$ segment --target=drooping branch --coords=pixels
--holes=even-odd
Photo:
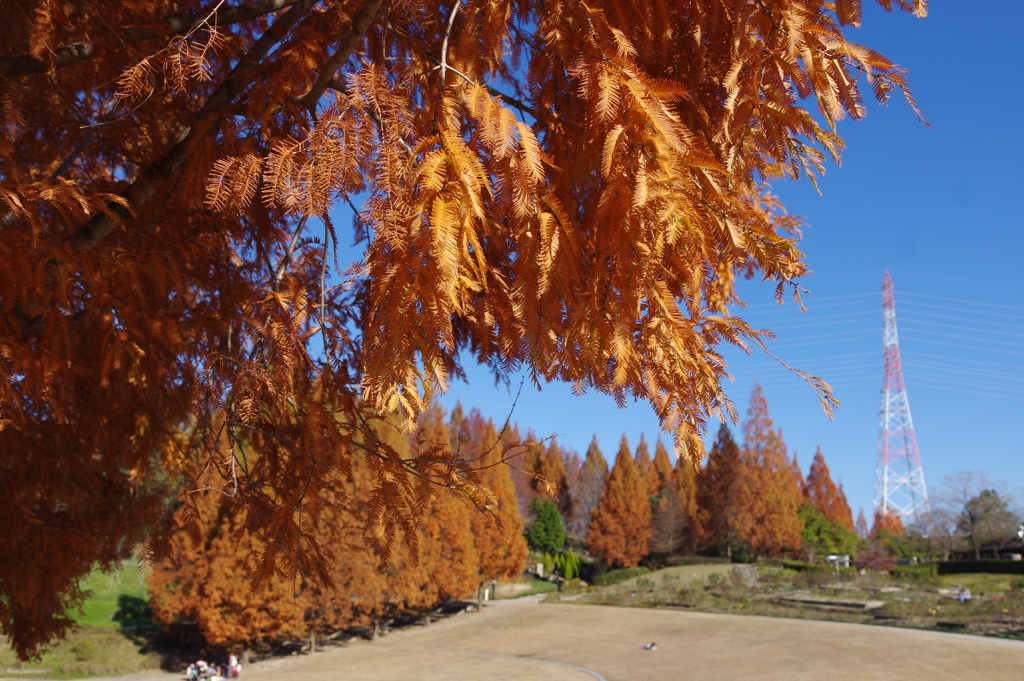
[[[195,115],[191,126],[185,128],[167,152],[143,171],[135,181],[120,194],[134,210],[140,209],[156,190],[159,183],[170,178],[183,162],[191,141],[217,126],[235,97],[252,82],[256,74],[256,68],[262,60],[312,6],[317,0],[296,0],[288,11],[260,37]],[[114,218],[101,213],[77,231],[70,241],[73,248],[81,252],[91,248],[111,233],[117,224]],[[110,210],[122,219],[130,217],[128,210],[117,204],[111,204]]]
[[[221,26],[249,21],[297,4],[298,0],[255,0],[244,5],[230,7],[216,12],[212,21],[209,12],[174,16],[156,19],[150,26],[135,27],[121,30],[116,35],[121,44],[127,45],[164,36],[184,35],[204,23]],[[96,45],[94,41],[79,41],[55,48],[49,59],[23,55],[0,57],[0,76],[15,78],[48,72],[51,67],[58,69],[93,57]]]
[[[296,100],[299,105],[309,110],[314,110],[317,102],[331,84],[337,71],[348,59],[359,44],[368,28],[379,12],[380,6],[379,0],[368,0],[362,11],[353,21],[352,28],[348,35],[342,40],[338,48],[324,66],[311,89]]]

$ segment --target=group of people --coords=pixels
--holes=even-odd
[[[189,665],[186,672],[189,681],[200,681],[210,679],[236,679],[240,677],[241,665],[238,661],[237,656],[233,655],[229,655],[227,663],[223,665],[210,665],[203,659]]]

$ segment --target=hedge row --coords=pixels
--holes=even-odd
[[[596,577],[594,581],[595,585],[605,587],[639,576],[647,574],[651,572],[649,568],[641,566],[638,567],[619,569],[606,572]]]
[[[968,573],[980,573],[1024,575],[1024,561],[969,560],[938,562],[938,574],[945,575]]]
[[[668,561],[671,566],[701,565],[714,564],[719,564],[728,565],[731,563],[730,558],[698,556],[675,557]]]

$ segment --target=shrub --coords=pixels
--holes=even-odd
[[[78,661],[89,661],[95,656],[96,650],[96,645],[94,641],[89,639],[82,639],[71,646],[70,650]]]
[[[938,565],[935,563],[924,563],[917,565],[898,565],[890,570],[891,574],[901,573],[905,576],[915,580],[924,581],[928,581],[934,578],[938,573]]]
[[[594,582],[598,586],[610,586],[635,577],[651,573],[649,568],[640,566],[640,567],[627,568],[609,571],[597,577]]]
[[[1024,575],[1024,562],[1018,561],[967,560],[938,563],[938,574],[943,575],[969,573],[1008,574],[1017,574]]]
[[[791,560],[785,559],[781,561],[781,567],[798,572],[814,572],[819,573],[830,572],[834,572],[834,567],[829,565],[803,562],[804,561]]]
[[[571,550],[554,555],[553,559],[553,568],[567,580],[572,580],[580,577],[581,560],[578,554]]]

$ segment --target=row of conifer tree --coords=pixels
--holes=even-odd
[[[856,544],[855,526],[842,488],[833,482],[821,451],[816,454],[806,480],[773,425],[760,387],[754,387],[741,445],[723,424],[706,461],[696,467],[682,456],[673,464],[664,443],[656,441],[653,458],[643,437],[633,453],[624,435],[610,470],[595,438],[582,459],[553,440],[538,443],[532,433],[523,438],[514,426],[500,429],[474,409],[467,414],[459,406],[448,416],[436,403],[427,411],[414,438],[390,426],[379,434],[401,456],[410,458],[434,451],[452,451],[476,471],[465,485],[453,490],[437,485],[422,511],[422,524],[407,531],[403,548],[383,564],[371,548],[377,538],[360,519],[375,510],[369,457],[353,456],[351,469],[327,477],[318,497],[299,507],[300,550],[280,560],[272,531],[250,532],[255,509],[239,507],[228,480],[204,480],[169,519],[176,549],[156,558],[149,582],[154,615],[167,629],[200,635],[207,645],[236,648],[325,635],[356,626],[373,626],[403,613],[429,611],[443,602],[472,594],[485,580],[514,581],[522,574],[528,553],[527,532],[539,505],[555,506],[572,542],[606,567],[632,567],[649,557],[701,553],[725,556],[776,557],[810,551],[849,552]]]

